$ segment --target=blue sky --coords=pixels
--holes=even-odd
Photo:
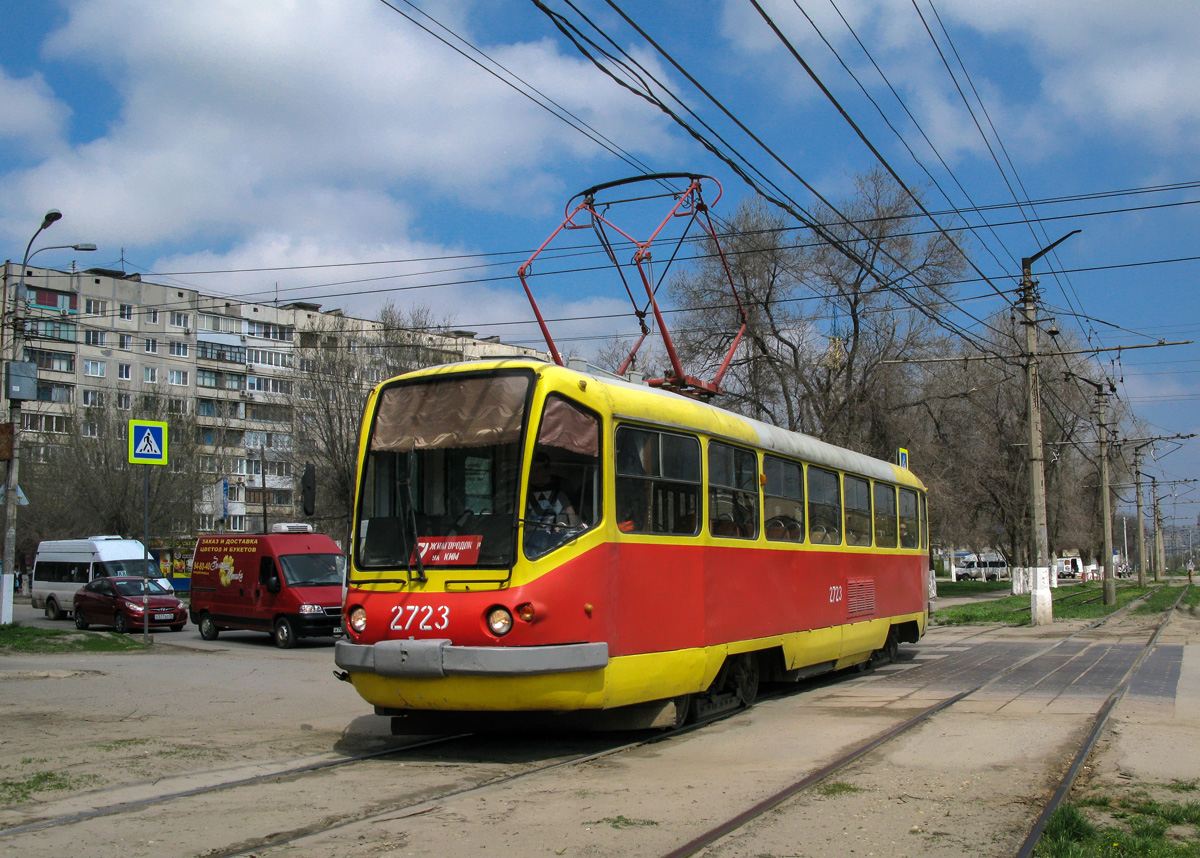
[[[384,300],[424,302],[458,326],[515,339],[530,315],[515,275],[516,264],[556,226],[568,198],[582,188],[637,172],[629,164],[452,50],[379,0],[213,0],[50,0],[5,4],[0,12],[0,93],[1,255],[17,259],[47,208],[65,213],[39,245],[94,241],[101,249],[78,263],[140,271],[147,278],[266,301],[278,294],[370,316]],[[913,186],[938,183],[927,195],[931,210],[999,205],[971,222],[1001,224],[971,245],[971,257],[999,289],[1013,287],[1023,257],[1073,229],[1084,230],[1039,264],[1044,299],[1063,327],[1098,347],[1193,339],[1200,326],[1196,206],[1199,178],[1194,154],[1200,141],[1200,4],[1030,0],[803,1],[763,0],[761,6],[889,163]],[[811,206],[812,195],[733,124],[618,14],[620,8],[792,169],[829,199],[845,196],[854,176],[877,163],[748,0],[576,1],[574,6],[632,56],[793,198]],[[749,188],[665,116],[597,71],[532,2],[393,2],[432,29],[443,25],[580,119],[647,170],[712,173],[725,185],[721,209],[730,213]],[[1200,432],[1200,346],[1104,353],[1123,400],[1159,434]],[[622,311],[618,285],[587,277],[543,286],[547,315],[587,317]],[[1191,478],[1200,472],[1200,438],[1157,463],[1163,480]],[[963,306],[980,318],[1005,306],[986,283],[962,286]],[[840,64],[852,70],[925,166],[923,170]],[[617,328],[609,321],[562,326],[563,333],[607,333]],[[563,0],[545,3],[586,32],[585,20]],[[66,268],[72,254],[48,250],[37,263]],[[1015,209],[1013,199],[1052,200],[1092,197]],[[1194,521],[1197,508],[1181,502],[1172,513]],[[398,292],[398,286],[451,283]]]

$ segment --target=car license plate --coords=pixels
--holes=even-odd
[[[170,613],[163,614],[155,614],[153,618],[157,621],[170,621],[174,619],[174,615]]]

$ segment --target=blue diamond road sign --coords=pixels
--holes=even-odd
[[[128,462],[136,464],[166,465],[168,461],[167,438],[167,422],[135,420],[130,419],[128,429],[129,449]]]

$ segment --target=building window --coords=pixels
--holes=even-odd
[[[224,385],[225,389],[237,390],[241,390],[245,389],[246,383],[246,375],[238,373],[225,373]]]
[[[169,324],[174,327],[186,328],[189,327],[190,319],[190,313],[171,311],[169,319]]]
[[[98,438],[98,424],[95,422],[87,421],[80,424],[81,434],[83,437],[94,438]]]
[[[133,317],[133,307],[129,304],[119,304],[119,318],[126,321],[132,321]]]
[[[62,415],[22,412],[22,419],[23,428],[29,431],[62,434],[67,433],[67,424],[66,417]]]
[[[85,314],[92,316],[105,316],[107,313],[107,301],[89,298],[85,300]]]
[[[215,530],[214,514],[203,513],[198,516],[198,529],[201,531],[211,531]]]
[[[181,341],[169,341],[169,355],[177,357],[187,357],[189,353],[189,344]]]
[[[43,402],[70,403],[73,399],[73,386],[48,382],[43,382],[39,380],[37,386],[37,400]]]
[[[57,340],[68,342],[77,342],[76,324],[72,323],[46,319],[32,319],[27,321],[27,332],[30,337]]]
[[[241,515],[233,515],[228,517],[227,522],[229,532],[243,532],[245,529],[245,517]]]
[[[131,406],[131,394],[127,393],[117,393],[117,407],[122,410],[130,410]]]
[[[179,386],[186,386],[188,383],[188,371],[184,370],[176,370],[169,370],[168,377],[169,384]]]
[[[158,350],[158,340],[154,338],[146,338],[144,346],[144,351],[149,354],[157,354]]]
[[[84,376],[105,378],[106,370],[106,364],[104,361],[90,360],[83,360]]]
[[[131,364],[118,364],[118,380],[131,380]]]
[[[169,413],[174,414],[186,415],[188,412],[188,400],[180,398],[169,398],[167,404]]]
[[[158,324],[159,320],[159,312],[157,309],[154,309],[146,311],[146,319],[149,323],[154,324]]]
[[[82,393],[82,404],[86,407],[102,407],[104,403],[104,396],[102,391],[85,389]]]
[[[157,367],[144,367],[144,383],[157,384]]]
[[[85,344],[91,346],[104,347],[106,344],[106,331],[85,330]]]
[[[26,348],[25,353],[25,360],[36,364],[39,369],[73,373],[75,369],[75,360],[73,354]]]
[[[133,335],[121,334],[118,339],[118,347],[122,350],[131,350],[133,345]]]
[[[218,372],[204,369],[197,369],[196,374],[196,382],[199,387],[207,387],[214,388],[218,387],[219,379]]]

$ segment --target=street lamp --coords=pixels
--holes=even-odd
[[[26,398],[31,398],[28,390],[17,391],[14,376],[36,379],[36,368],[31,369],[23,360],[23,314],[26,293],[25,280],[29,260],[42,250],[70,248],[79,251],[96,251],[96,244],[86,243],[46,247],[33,251],[32,245],[40,233],[62,218],[62,212],[52,208],[45,215],[39,227],[28,242],[22,261],[18,280],[14,311],[13,358],[7,363],[8,372],[5,379],[6,391],[10,401],[11,451],[6,483],[5,528],[3,543],[3,565],[0,569],[0,624],[12,623],[13,578],[16,568],[15,546],[18,497],[19,457],[18,439],[21,423],[21,402]],[[29,583],[27,579],[23,584],[22,593],[29,593]],[[32,394],[36,397],[36,380]],[[19,365],[20,369],[15,374],[13,369]]]

